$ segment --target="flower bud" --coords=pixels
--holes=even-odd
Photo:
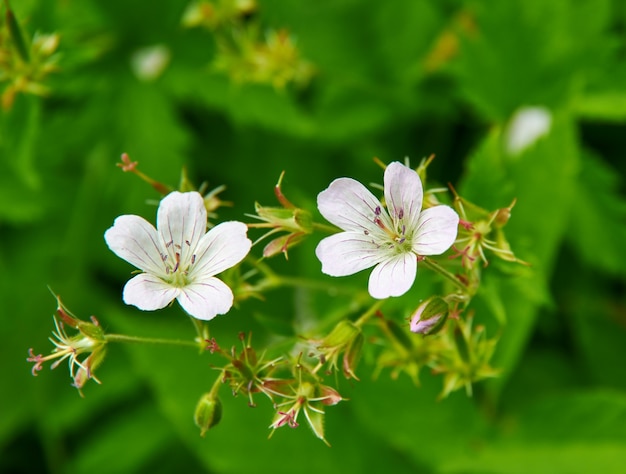
[[[426,335],[434,334],[442,328],[447,319],[449,310],[448,304],[440,297],[436,296],[428,299],[421,303],[412,315],[410,325],[410,330],[415,333]]]
[[[360,329],[352,322],[348,320],[341,320],[321,342],[319,346],[320,349],[342,346],[346,346],[348,344],[360,333]]]
[[[331,367],[338,368],[340,355],[343,351],[342,368],[345,377],[358,379],[354,373],[360,357],[364,339],[361,329],[352,322],[347,320],[342,320],[333,329],[321,342],[316,348],[321,352],[322,357],[328,361]]]
[[[269,226],[285,231],[311,233],[313,230],[313,220],[309,211],[297,208],[288,208],[264,207],[255,202],[255,210],[259,219],[271,225]]]
[[[222,405],[220,399],[210,391],[202,396],[197,405],[195,410],[194,417],[195,424],[199,427],[201,431],[200,435],[203,437],[209,429],[218,424],[222,416]]]

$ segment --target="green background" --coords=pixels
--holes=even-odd
[[[19,96],[11,109],[0,112],[0,259],[1,309],[0,469],[4,472],[96,473],[101,472],[343,472],[524,473],[623,472],[626,467],[626,202],[624,195],[626,116],[626,4],[620,0],[396,1],[319,0],[315,2],[261,1],[253,19],[266,28],[287,28],[317,73],[306,87],[277,90],[270,85],[237,83],[209,68],[216,51],[212,32],[179,26],[186,3],[174,1],[69,0],[51,1],[22,0],[11,5],[29,38],[35,31],[60,33],[60,70],[48,78],[49,97]],[[342,385],[342,394],[351,399],[327,410],[326,430],[331,449],[315,439],[303,422],[298,429],[281,428],[268,440],[271,406],[260,399],[255,410],[223,389],[224,419],[202,439],[192,421],[193,406],[215,379],[207,356],[195,357],[190,350],[113,346],[98,374],[102,384],[87,383],[83,400],[71,386],[65,366],[31,377],[27,348],[47,354],[55,304],[48,284],[79,317],[96,314],[107,330],[152,336],[189,337],[191,327],[178,307],[147,314],[123,305],[120,292],[131,268],[108,250],[102,236],[118,214],[140,214],[153,222],[158,193],[114,165],[123,151],[139,162],[144,173],[176,186],[183,164],[196,183],[227,184],[223,197],[236,205],[220,212],[220,218],[246,220],[256,201],[275,206],[272,188],[282,170],[287,170],[283,188],[292,201],[315,212],[315,196],[338,176],[351,176],[363,182],[381,181],[374,155],[386,162],[437,154],[428,176],[442,183],[453,183],[463,196],[490,210],[518,201],[506,231],[516,255],[532,263],[531,276],[505,275],[496,268],[485,269],[483,322],[505,316],[506,324],[493,362],[503,373],[497,380],[478,384],[473,399],[459,391],[438,402],[441,380],[424,372],[419,389],[406,376],[392,382],[387,372],[371,381],[366,359],[360,369],[361,381]],[[290,326],[309,298],[331,307],[336,303],[325,294],[282,291],[270,294],[265,304],[246,302],[211,324],[218,335],[235,342],[237,331],[260,331],[259,313]],[[526,105],[543,105],[553,113],[551,132],[520,156],[510,156],[502,149],[502,133],[515,110]],[[163,75],[153,82],[140,82],[130,69],[130,57],[138,48],[166,44],[173,57]],[[270,263],[286,273],[323,278],[313,252],[318,234],[290,253],[288,264],[279,259]]]

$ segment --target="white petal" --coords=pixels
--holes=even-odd
[[[165,275],[165,267],[161,253],[166,250],[161,247],[160,238],[153,226],[141,217],[133,215],[123,215],[115,219],[114,225],[105,232],[104,238],[110,249],[117,255],[141,270],[157,275]]]
[[[350,178],[340,178],[333,181],[327,189],[318,194],[317,201],[319,211],[328,221],[346,231],[361,231],[365,229],[375,232],[381,230],[373,223],[377,213],[386,216],[386,212],[379,201],[367,188],[357,181]]]
[[[544,107],[525,107],[518,110],[512,118],[507,128],[506,139],[507,150],[512,154],[517,155],[535,143],[541,137],[549,133],[552,122],[552,116],[549,110]]]
[[[207,215],[202,196],[196,192],[172,192],[162,199],[157,214],[157,228],[168,248],[173,261],[175,261],[175,253],[180,253],[180,266],[186,267],[200,240],[206,233]]]
[[[459,217],[457,213],[450,207],[444,205],[440,205],[424,210],[420,215],[417,232],[414,237],[412,249],[419,255],[438,255],[444,252],[451,247],[456,238],[458,229]]]
[[[392,219],[396,221],[402,216],[407,224],[406,228],[416,228],[422,205],[423,199],[423,189],[421,181],[416,171],[397,162],[393,162],[388,165],[385,171],[384,178],[384,189],[386,204]]]
[[[377,265],[371,273],[369,281],[368,290],[371,296],[378,299],[383,299],[392,296],[400,296],[407,292],[411,287],[415,279],[417,270],[417,257],[411,252],[400,254]]]
[[[212,228],[200,241],[195,252],[195,263],[190,267],[189,277],[192,281],[197,278],[207,277],[215,275],[239,263],[248,253],[251,247],[251,241],[246,237],[247,230],[247,226],[243,223],[235,221],[228,221],[220,224]]]
[[[177,298],[180,304],[186,312],[197,319],[206,320],[212,319],[219,314],[224,314],[229,311],[233,303],[233,294],[230,288],[220,280],[214,277],[210,277],[202,281],[185,286]]]
[[[360,232],[341,232],[325,238],[319,243],[316,249],[316,254],[322,265],[322,272],[332,276],[344,276],[353,274],[377,264],[385,258],[385,253],[380,250],[376,244],[374,244],[368,236]]]
[[[123,292],[123,299],[126,304],[133,305],[142,310],[149,311],[160,309],[168,305],[178,294],[180,290],[166,283],[157,277],[147,273],[143,273],[134,277],[126,283]]]

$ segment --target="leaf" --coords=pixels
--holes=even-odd
[[[88,440],[80,446],[80,450],[67,467],[68,472],[99,472],[103,469],[113,472],[139,472],[141,467],[147,464],[171,441],[173,434],[166,421],[148,400],[143,400],[138,404],[110,414],[104,422],[99,424],[98,428]],[[128,448],[120,450],[124,446]]]
[[[482,445],[476,445],[473,452],[465,457],[449,459],[440,466],[440,472],[461,473],[505,472],[510,473],[552,473],[557,472],[580,473],[594,472],[613,473],[621,472],[626,461],[624,442],[626,438],[626,397],[622,394],[599,391],[557,395],[540,400],[516,414],[513,420],[509,419],[508,434]]]
[[[604,161],[590,152],[584,152],[582,156],[582,167],[577,186],[577,191],[573,197],[573,205],[575,210],[569,223],[569,228],[567,233],[568,241],[574,248],[577,254],[585,263],[613,275],[626,275],[626,247],[624,243],[626,239],[626,200],[619,194],[620,176]]]
[[[610,41],[604,32],[604,26],[610,17],[608,2],[582,1],[573,9],[567,1],[543,2],[539,0],[531,0],[522,2],[499,2],[492,4],[477,4],[469,13],[476,18],[461,36],[460,53],[452,68],[459,81],[464,97],[484,115],[492,120],[502,121],[521,105],[537,105],[542,104],[553,107],[565,104],[579,78],[589,74],[601,65]]]

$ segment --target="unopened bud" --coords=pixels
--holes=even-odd
[[[201,431],[200,435],[204,437],[205,433],[214,426],[218,424],[222,416],[222,405],[220,399],[210,391],[202,396],[197,405],[195,410],[194,417],[195,424],[199,427]]]
[[[362,331],[352,322],[348,320],[341,320],[322,341],[319,348],[327,348],[347,345]]]
[[[420,304],[411,317],[410,328],[411,332],[427,335],[435,334],[442,328],[447,319],[449,311],[448,303],[440,297],[431,297]]]
[[[355,370],[359,360],[364,340],[364,337],[359,327],[349,320],[341,320],[333,329],[319,344],[317,348],[321,353],[321,358],[327,360],[333,368],[339,368],[341,353],[343,353],[343,358],[341,362],[342,370],[344,374],[347,378],[359,379],[355,374]]]
[[[268,227],[272,227],[286,231],[310,233],[313,231],[313,220],[309,211],[297,208],[288,208],[264,207],[255,202],[255,210],[259,219],[270,224]]]

